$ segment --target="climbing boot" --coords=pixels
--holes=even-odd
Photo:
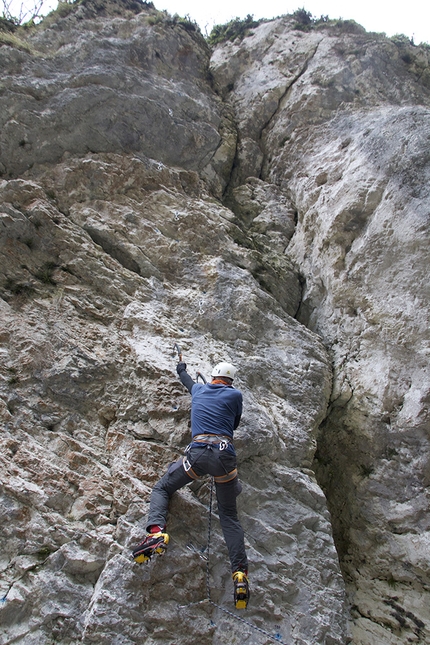
[[[248,603],[250,594],[249,589],[249,581],[247,575],[242,571],[238,570],[232,574],[234,585],[234,601],[236,609],[245,609]]]
[[[138,563],[143,563],[149,561],[151,557],[154,553],[161,555],[166,551],[169,541],[169,537],[168,533],[158,532],[149,534],[132,552],[133,559]]]

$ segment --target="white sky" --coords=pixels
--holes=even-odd
[[[423,42],[430,43],[430,0],[357,0],[353,2],[346,0],[211,0],[153,0],[155,7],[159,10],[166,10],[171,14],[187,15],[199,24],[203,34],[209,33],[214,24],[223,24],[236,17],[244,18],[250,13],[255,19],[270,18],[293,12],[298,8],[303,7],[315,17],[326,15],[333,19],[341,18],[355,20],[369,31],[384,32],[389,36],[401,33],[413,39],[415,44]],[[21,5],[31,6],[38,0],[6,0],[7,4],[11,3],[17,14]],[[57,0],[46,0],[47,11],[57,6]]]

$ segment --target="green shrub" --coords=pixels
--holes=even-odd
[[[300,8],[293,13],[292,18],[296,21],[292,28],[301,31],[309,31],[317,27],[321,28],[330,27],[334,27],[344,33],[364,33],[366,30],[360,25],[353,20],[334,19],[330,19],[328,15],[322,15],[318,18],[314,17],[311,12],[308,11],[304,8]]]
[[[333,21],[333,26],[343,33],[362,34],[366,32],[365,28],[358,23],[353,20],[344,20],[340,18],[339,20]]]
[[[263,21],[259,20],[254,20],[253,15],[248,14],[245,19],[236,18],[223,25],[215,25],[212,29],[210,34],[207,39],[208,43],[212,46],[229,40],[234,42],[238,37],[241,41],[245,37],[251,34],[251,30],[259,25]]]
[[[395,578],[393,576],[391,572],[390,575],[387,579],[387,583],[390,588],[395,589],[397,586],[397,582]]]
[[[295,29],[310,28],[310,27],[314,21],[314,19],[311,12],[309,12],[304,8],[300,8],[295,11],[292,16],[296,21]]]
[[[55,270],[59,266],[53,262],[47,262],[34,274],[36,278],[46,284],[56,285],[56,282],[53,278],[53,274]]]
[[[58,2],[57,8],[52,12],[52,14],[60,17],[60,18],[64,18],[75,10],[78,3],[70,2]]]
[[[4,17],[0,17],[0,31],[13,32],[17,29],[18,25],[17,24],[14,20]]]
[[[177,14],[175,14],[172,19],[172,24],[176,25],[177,24],[181,26],[188,31],[200,31],[198,24],[190,18],[188,14],[182,17]]]
[[[368,477],[373,473],[374,473],[374,467],[371,465],[361,464],[360,467],[360,474],[363,478]]]
[[[151,26],[162,23],[165,19],[166,18],[165,14],[161,11],[157,11],[157,13],[149,16],[146,19],[147,24]]]
[[[200,32],[200,29],[198,23],[192,20],[188,14],[186,16],[182,17],[175,13],[172,17],[167,11],[158,11],[152,15],[147,18],[147,24],[152,26],[163,23],[163,24],[173,26],[179,25],[189,32]]]
[[[10,278],[8,278],[4,287],[5,290],[15,296],[29,296],[33,294],[34,288],[30,284],[26,283],[21,283],[14,280]]]
[[[405,45],[412,45],[413,43],[406,35],[402,34],[394,34],[390,39],[392,42],[398,46]]]
[[[408,65],[410,65],[415,62],[415,58],[410,54],[408,53],[404,53],[401,57],[402,60]]]

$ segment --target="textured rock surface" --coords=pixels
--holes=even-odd
[[[4,174],[18,175],[36,164],[58,162],[65,153],[82,155],[88,152],[141,152],[166,164],[178,165],[186,169],[201,170],[209,164],[208,172],[215,176],[217,172],[229,171],[236,146],[218,97],[208,90],[208,48],[201,35],[174,24],[151,24],[158,12],[149,8],[136,14],[114,4],[106,6],[102,1],[82,5],[64,19],[49,18],[46,28],[32,35],[30,52],[2,47],[0,53],[1,68],[7,70],[2,79],[2,95],[0,99],[0,168]]]
[[[213,53],[213,73],[224,95],[233,86],[230,97],[239,121],[239,151],[233,181],[238,184],[251,175],[278,185],[297,213],[297,226],[287,252],[306,277],[298,319],[320,334],[330,352],[335,370],[329,412],[320,431],[315,469],[328,498],[338,551],[350,594],[354,623],[351,631],[355,644],[427,642],[430,636],[427,614],[429,571],[425,553],[429,537],[428,509],[429,461],[428,373],[429,323],[428,251],[430,159],[428,153],[430,130],[428,52],[361,32],[354,24],[350,34],[323,27],[306,34],[289,30],[290,18],[263,25],[240,45],[230,43]],[[246,150],[258,150],[258,165],[253,168]]]
[[[201,36],[148,6],[92,2],[25,34],[26,48],[0,47],[2,64],[0,165],[0,268],[1,569],[0,644],[218,644],[283,642],[293,645],[395,645],[428,642],[428,497],[429,475],[428,373],[429,68],[428,51],[367,34],[356,25],[321,26],[301,33],[288,17],[263,24],[243,40],[218,46],[212,57]],[[171,501],[169,554],[142,568],[129,561],[130,547],[141,538],[152,484],[188,442],[189,397],[175,375],[174,341],[180,343],[192,374],[225,357],[237,363],[246,407],[236,440],[243,490],[239,502],[251,562],[252,602],[242,614],[257,630],[205,601],[208,481],[191,485]],[[214,517],[209,570],[212,601],[230,611],[232,590],[225,547]]]
[[[261,634],[206,604],[192,604],[206,598],[207,482],[175,496],[169,526],[173,539],[167,556],[143,568],[130,562],[129,549],[142,535],[150,490],[160,473],[188,442],[189,397],[174,373],[173,342],[180,342],[190,369],[209,373],[210,365],[226,356],[240,365],[246,409],[237,439],[243,488],[240,507],[252,564],[253,607],[246,615],[258,627],[298,642],[343,642],[345,628],[344,593],[325,500],[311,473],[316,431],[325,414],[331,387],[331,371],[326,351],[318,337],[288,315],[273,296],[263,291],[251,273],[255,255],[234,242],[233,214],[201,191],[196,174],[161,169],[153,162],[113,154],[93,156],[60,164],[36,180],[8,180],[1,184],[2,216],[2,400],[3,568],[2,642],[41,643],[53,637],[60,643],[221,642],[227,630],[234,642],[245,629],[249,642],[261,643]],[[231,583],[226,552],[216,520],[212,521],[211,599],[231,610]]]

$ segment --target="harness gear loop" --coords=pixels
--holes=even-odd
[[[188,453],[193,443],[205,445],[208,449],[212,449],[212,446],[217,446],[220,452],[227,449],[230,444],[232,444],[230,437],[221,435],[200,434],[202,435],[197,435],[192,438],[192,443],[187,446],[184,453]],[[224,475],[213,476],[212,485],[214,480],[218,484],[223,484],[232,481],[237,475],[237,468],[235,468],[228,472],[226,470]],[[183,466],[188,475],[194,479],[199,479],[199,477],[192,468],[192,465],[186,455],[183,458]]]

